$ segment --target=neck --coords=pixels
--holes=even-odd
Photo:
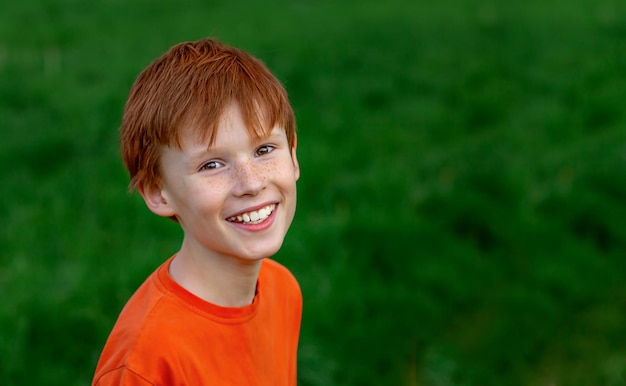
[[[175,281],[188,291],[204,300],[219,306],[228,307],[241,307],[251,304],[255,297],[257,281],[262,259],[256,260],[245,260],[230,256],[221,255],[194,247],[184,242],[180,250],[170,265],[170,274]]]

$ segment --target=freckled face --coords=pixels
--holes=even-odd
[[[209,149],[206,143],[198,143],[188,136],[182,137],[181,148],[165,147],[161,157],[161,170],[162,176],[161,197],[171,212],[164,214],[176,216],[185,233],[184,248],[212,255],[226,256],[249,260],[261,259],[275,254],[281,246],[294,215],[296,206],[296,182],[299,177],[299,169],[294,148],[289,147],[284,129],[275,127],[267,137],[258,140],[249,136],[238,106],[234,103],[224,114],[219,126],[215,142]]]

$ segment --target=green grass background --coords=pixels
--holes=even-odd
[[[0,3],[0,382],[4,385],[85,385],[90,381],[99,353],[121,307],[143,279],[178,247],[182,234],[175,224],[152,215],[137,196],[126,193],[127,177],[118,156],[117,128],[129,86],[142,68],[176,42],[212,36],[247,50],[264,60],[286,85],[298,117],[300,178],[298,214],[278,259],[291,268],[301,282],[305,303],[299,358],[299,383],[303,386],[356,385],[626,385],[626,47],[626,2],[615,0],[496,1],[492,0],[285,1],[261,2],[134,0],[19,0]]]

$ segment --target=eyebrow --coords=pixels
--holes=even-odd
[[[281,138],[283,133],[285,133],[285,130],[279,127],[275,127],[266,135],[258,138],[255,142],[261,142],[272,139],[277,139]]]
[[[185,167],[191,169],[189,170],[194,170],[198,168],[200,163],[205,160],[205,159],[210,158],[210,154],[211,154],[208,149],[200,151],[199,151],[195,153],[192,153],[184,162]]]

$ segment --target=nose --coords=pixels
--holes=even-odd
[[[263,169],[252,160],[245,160],[237,163],[234,170],[234,184],[233,193],[237,196],[245,196],[247,195],[252,196],[256,195],[265,188],[266,177],[262,170]]]

